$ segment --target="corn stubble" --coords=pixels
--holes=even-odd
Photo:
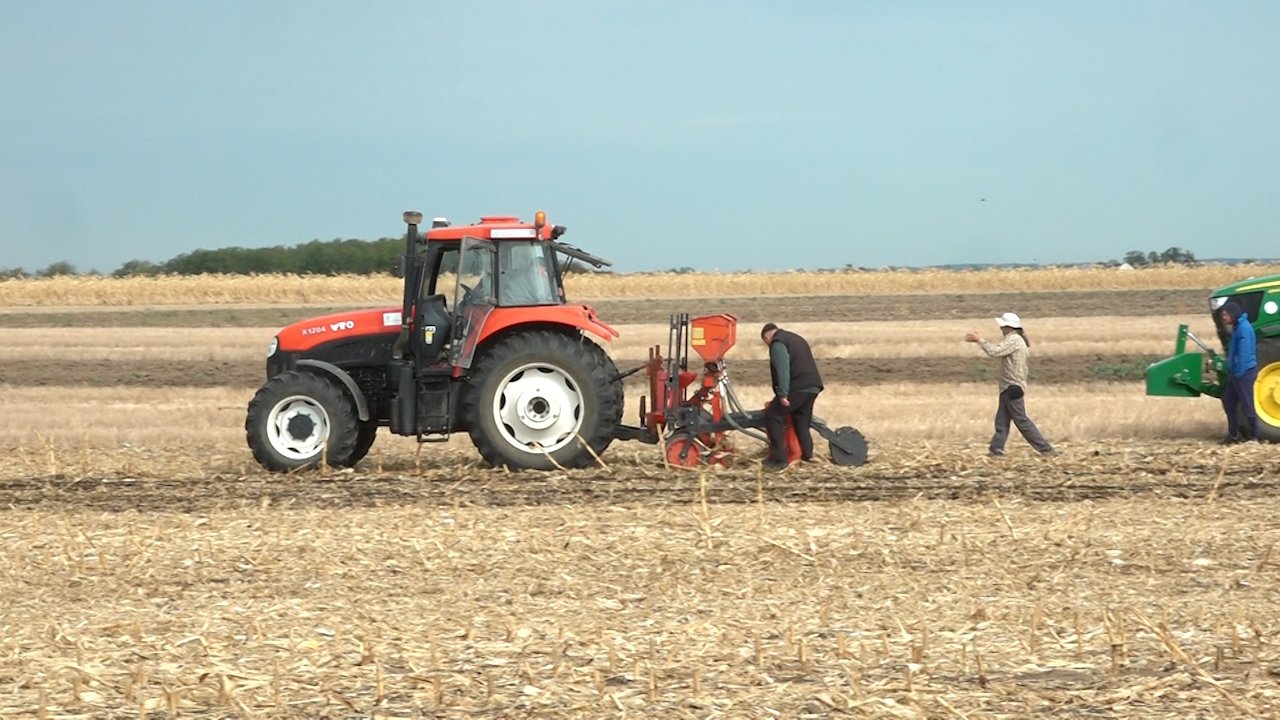
[[[971,446],[880,446],[871,464],[855,470],[819,465],[763,476],[752,463],[718,470],[671,472],[640,451],[613,453],[608,467],[561,473],[508,473],[465,465],[414,469],[410,459],[383,458],[379,469],[283,477],[225,467],[200,475],[189,465],[141,467],[130,477],[70,472],[76,462],[54,464],[31,480],[7,482],[0,571],[7,578],[0,671],[20,681],[0,697],[0,715],[91,716],[116,712],[153,716],[320,717],[546,713],[558,717],[691,714],[748,717],[848,714],[881,717],[1027,715],[1070,706],[1100,717],[1262,716],[1277,709],[1274,598],[1276,528],[1270,512],[1280,475],[1265,448],[1134,447],[1117,441],[1047,461],[1021,452],[993,462]]]

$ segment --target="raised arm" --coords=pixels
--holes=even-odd
[[[988,355],[994,357],[1003,357],[1011,354],[1016,351],[1018,347],[1017,336],[1012,333],[1004,337],[1000,343],[993,345],[984,339],[978,339],[978,346]]]

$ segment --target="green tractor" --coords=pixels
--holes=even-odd
[[[1174,355],[1149,366],[1146,372],[1146,394],[1153,396],[1195,397],[1203,394],[1221,398],[1227,371],[1225,352],[1230,336],[1225,330],[1218,310],[1229,300],[1233,300],[1243,308],[1257,335],[1258,376],[1254,387],[1253,398],[1259,421],[1259,441],[1280,442],[1280,274],[1237,282],[1214,291],[1209,298],[1209,308],[1225,354],[1219,354],[1191,332],[1184,323],[1179,328]],[[1200,349],[1187,351],[1188,340]]]

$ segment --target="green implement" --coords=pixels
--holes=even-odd
[[[1194,397],[1203,394],[1221,398],[1225,377],[1225,360],[1190,331],[1188,325],[1183,324],[1179,327],[1174,356],[1152,363],[1146,370],[1146,394],[1152,396]],[[1186,351],[1187,340],[1194,342],[1204,352]]]

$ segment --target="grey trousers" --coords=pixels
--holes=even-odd
[[[1042,435],[1035,424],[1026,413],[1024,400],[1021,388],[1013,386],[1000,393],[998,410],[995,419],[995,432],[989,444],[989,451],[993,454],[1003,454],[1009,431],[1011,422],[1031,446],[1040,453],[1053,453],[1053,447]]]

